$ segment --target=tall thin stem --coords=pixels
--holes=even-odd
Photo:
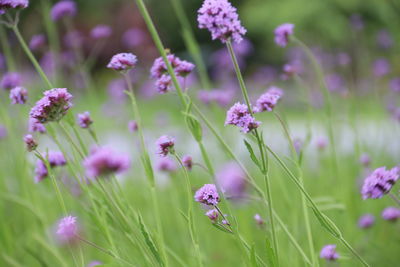
[[[10,46],[8,42],[7,34],[5,29],[3,25],[0,25],[0,40],[3,52],[6,60],[7,66],[8,71],[15,71],[15,67],[16,69],[14,58],[13,58]]]

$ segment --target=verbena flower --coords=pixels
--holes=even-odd
[[[257,100],[254,108],[254,112],[272,111],[279,101],[283,94],[283,90],[279,88],[272,86],[274,87],[270,87],[268,91],[260,96]]]
[[[41,123],[45,123],[53,121],[59,121],[66,113],[72,106],[72,101],[71,103],[72,96],[67,90],[66,88],[55,88],[44,92],[44,97],[37,102],[30,112],[30,117],[36,119]]]
[[[325,259],[329,261],[334,261],[338,259],[339,257],[339,255],[336,250],[336,245],[334,245],[330,244],[323,247],[320,252],[320,258]]]
[[[262,123],[260,122],[255,120],[255,119],[249,111],[247,105],[239,103],[236,103],[228,110],[227,115],[225,122],[225,125],[234,125],[242,128],[241,132],[247,133],[254,129],[258,128],[258,126]]]
[[[16,87],[12,89],[11,88],[9,98],[11,99],[11,103],[14,104],[25,104],[27,100],[27,97],[28,93],[26,89],[22,87]]]
[[[93,39],[104,39],[110,37],[112,33],[112,29],[110,26],[101,24],[96,26],[91,30],[90,35]]]
[[[138,125],[136,121],[132,120],[128,122],[128,129],[132,132],[136,132],[138,129]]]
[[[171,90],[172,81],[168,71],[167,66],[161,56],[154,61],[150,71],[152,79],[156,79],[156,86],[160,94],[161,93],[165,93]],[[181,77],[185,77],[191,73],[195,67],[195,65],[187,61],[183,60],[176,56],[172,54],[168,54],[167,57],[168,61],[173,69],[176,76]]]
[[[198,21],[200,29],[208,29],[211,33],[213,40],[219,39],[222,43],[226,43],[230,39],[232,38],[234,42],[239,43],[243,40],[243,36],[246,32],[246,29],[242,26],[237,13],[237,9],[231,5],[230,1],[224,0],[204,0],[202,7],[198,11]]]
[[[73,240],[77,237],[78,233],[78,229],[77,218],[73,216],[66,216],[59,221],[58,224],[56,233],[58,237],[59,237],[61,241],[68,242]]]
[[[182,161],[184,166],[189,170],[191,170],[193,166],[193,161],[191,156],[190,155],[186,155],[182,157]]]
[[[390,87],[393,92],[395,92],[400,93],[400,77],[395,77],[397,78],[393,78],[390,82]]]
[[[230,104],[234,96],[234,92],[231,90],[215,89],[217,90],[199,90],[198,92],[198,96],[199,100],[203,102],[205,104],[209,104],[213,102],[216,102],[219,106],[224,107],[225,107],[229,104]]]
[[[91,178],[95,178],[99,176],[106,176],[121,173],[129,169],[130,165],[130,159],[127,155],[118,153],[110,148],[106,147],[94,147],[91,151],[89,156],[84,159],[83,164],[86,170],[86,174]]]
[[[399,177],[399,168],[395,167],[390,170],[386,170],[386,167],[381,167],[377,169],[365,179],[361,191],[363,199],[367,199],[369,198],[376,199],[382,197],[389,192]]]
[[[371,159],[369,155],[365,153],[364,153],[360,156],[359,161],[364,167],[368,167],[370,165],[371,161]]]
[[[4,139],[7,135],[7,130],[4,126],[0,124],[0,140]]]
[[[118,102],[120,102],[124,100],[127,96],[124,92],[124,91],[128,89],[127,86],[126,81],[123,79],[112,79],[108,85],[108,89],[107,91],[109,96],[114,100]]]
[[[135,67],[137,63],[137,58],[134,54],[130,53],[120,53],[115,55],[114,55],[111,60],[107,66],[107,68],[113,69],[119,71],[125,71]]]
[[[29,43],[29,48],[33,51],[37,51],[44,47],[46,43],[46,38],[44,34],[39,34],[32,36],[32,37]]]
[[[123,33],[122,42],[125,47],[130,48],[135,48],[143,44],[146,38],[146,34],[142,29],[138,28],[132,28]]]
[[[218,194],[216,186],[213,184],[206,184],[197,190],[194,196],[195,201],[208,205],[213,205],[213,206],[217,205],[220,201],[219,194]]]
[[[57,3],[52,7],[51,12],[50,14],[53,21],[57,21],[65,17],[72,17],[76,15],[77,11],[77,7],[75,2],[71,0],[64,0]]]
[[[369,228],[375,223],[375,217],[373,215],[369,214],[364,214],[366,215],[361,216],[358,221],[358,225],[359,227],[364,229]]]
[[[380,30],[377,35],[377,43],[380,48],[384,49],[388,49],[392,47],[394,42],[393,43],[393,39],[390,33],[386,30]]]
[[[164,158],[160,158],[156,163],[156,168],[158,171],[165,172],[172,172],[176,170],[177,168],[175,161],[167,157],[162,157]]]
[[[0,0],[0,15],[4,13],[8,9],[18,9],[16,8],[22,9],[27,8],[29,4],[29,1],[27,0]]]
[[[81,128],[85,129],[90,127],[90,126],[93,122],[93,120],[92,120],[89,112],[87,111],[83,113],[77,115],[78,124]]]
[[[255,214],[254,217],[254,219],[258,225],[263,225],[265,222],[259,214]]]
[[[399,209],[395,207],[388,207],[384,209],[382,213],[382,217],[384,220],[391,221],[397,221],[398,218],[400,218],[400,209]]]
[[[175,142],[175,140],[171,137],[164,135],[163,134],[156,142],[157,150],[157,154],[158,154],[163,157],[167,156],[169,152],[173,149]]]
[[[319,150],[324,150],[328,144],[328,141],[326,137],[318,137],[317,142],[316,140],[316,145]]]
[[[212,209],[208,210],[205,214],[213,223],[217,222],[219,215],[219,211],[218,213],[217,209]]]
[[[46,129],[45,126],[36,119],[32,118],[29,118],[28,127],[28,131],[32,133],[34,132],[45,133],[46,133]]]
[[[4,74],[2,79],[0,83],[0,86],[4,89],[9,90],[16,87],[20,86],[22,82],[22,78],[20,74],[16,72],[8,72]]]
[[[99,261],[94,261],[90,262],[87,266],[88,267],[93,267],[103,265],[103,263]]]
[[[237,164],[232,162],[224,165],[216,174],[216,180],[219,187],[226,197],[232,199],[242,199],[245,194],[246,189],[247,185],[246,180],[246,175],[241,168]]]
[[[382,77],[388,74],[390,74],[389,73],[391,69],[390,63],[384,58],[379,58],[373,62],[373,73],[377,78]]]
[[[26,144],[26,147],[29,152],[30,152],[36,149],[38,145],[36,141],[31,134],[26,134],[28,135],[25,135],[23,139],[25,144]]]
[[[293,35],[294,31],[294,24],[289,23],[285,23],[285,24],[280,25],[274,30],[275,38],[275,43],[279,46],[284,47],[288,44],[290,35]]]
[[[43,157],[48,160],[50,167],[53,168],[59,166],[64,166],[67,162],[62,152],[56,151],[49,151],[48,154],[44,154]],[[38,160],[36,164],[35,173],[35,179],[34,179],[36,183],[40,182],[48,176],[48,170],[46,165],[42,160]]]

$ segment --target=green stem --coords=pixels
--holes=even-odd
[[[63,123],[59,121],[58,123],[61,128],[66,136],[68,140],[74,148],[79,154],[82,158],[85,158],[85,154],[84,153],[75,142],[70,134],[66,128],[63,124]]]
[[[7,66],[8,71],[15,71],[16,68],[14,58],[13,58],[10,46],[8,42],[7,34],[5,29],[4,26],[0,25],[0,40],[3,52],[6,60]]]

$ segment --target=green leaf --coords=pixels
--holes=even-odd
[[[255,154],[253,149],[251,145],[245,140],[244,141],[245,145],[250,155],[250,157],[255,164],[261,169],[262,169],[261,165]]]
[[[148,247],[154,256],[157,261],[160,265],[160,266],[164,266],[164,264],[159,253],[156,248],[152,240],[150,235],[147,230],[143,222],[141,215],[138,215],[138,220],[141,232],[143,236]]]
[[[231,232],[225,228],[220,225],[216,223],[212,223],[211,225],[217,229],[223,232],[231,234],[233,233]]]
[[[342,235],[340,231],[336,225],[325,215],[320,211],[314,208],[313,207],[313,211],[315,215],[321,224],[323,228],[324,228],[335,237],[340,239]]]
[[[258,267],[257,261],[256,258],[255,245],[254,243],[251,247],[250,252],[250,261],[252,266],[254,267]]]
[[[270,240],[267,237],[266,239],[266,248],[267,258],[268,266],[272,267],[276,266],[276,255],[272,247]]]

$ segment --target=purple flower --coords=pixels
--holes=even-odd
[[[381,77],[387,75],[390,71],[391,67],[389,63],[386,59],[382,58],[378,58],[380,59],[375,60],[373,64],[373,74],[377,77]]]
[[[85,112],[77,115],[78,121],[79,126],[84,129],[89,128],[90,126],[93,122],[88,111]]]
[[[94,261],[90,262],[87,266],[88,267],[92,267],[96,266],[103,265],[103,263],[99,261]]]
[[[377,43],[380,48],[384,49],[388,49],[393,46],[393,40],[390,34],[387,30],[382,30],[378,32],[377,37]]]
[[[72,216],[68,216],[63,218],[59,221],[56,233],[58,237],[59,237],[61,241],[68,242],[73,240],[77,237],[78,233],[78,229],[77,218]]]
[[[7,135],[7,130],[4,126],[0,124],[0,140],[4,139]]]
[[[359,31],[363,29],[364,27],[364,23],[362,18],[360,14],[352,14],[350,18],[350,23],[354,30]]]
[[[56,151],[49,151],[48,154],[43,155],[44,158],[48,160],[51,168],[53,168],[59,166],[64,166],[67,162],[62,152]],[[48,176],[48,170],[45,163],[41,160],[38,160],[36,164],[35,173],[35,179],[34,179],[36,183],[40,182]]]
[[[197,190],[194,197],[195,201],[208,205],[213,205],[213,206],[217,205],[220,201],[216,186],[213,184],[205,184],[204,186]]]
[[[29,3],[29,1],[27,0],[0,0],[0,15],[4,13],[6,9],[14,9],[19,8],[23,9],[28,7]]]
[[[156,141],[157,150],[157,154],[158,154],[163,157],[167,156],[169,152],[173,149],[175,140],[169,136],[163,135]]]
[[[276,44],[281,47],[285,47],[288,43],[289,42],[289,38],[294,32],[294,24],[289,23],[285,23],[281,25],[280,25],[274,30],[275,38],[275,40],[274,38]]]
[[[400,77],[397,77],[393,79],[390,82],[390,87],[393,92],[395,92],[400,93]]]
[[[388,207],[384,209],[382,213],[382,218],[385,220],[394,222],[395,220],[396,222],[399,217],[400,219],[400,209],[399,209],[395,207]]]
[[[235,200],[240,199],[245,195],[246,187],[247,183],[246,182],[246,176],[242,169],[237,164],[232,162],[224,165],[216,174],[216,180],[219,187],[224,194],[227,198]]]
[[[328,74],[325,79],[326,80],[327,88],[332,92],[346,91],[345,85],[345,83],[343,79],[340,75],[336,74]]]
[[[112,29],[110,26],[101,24],[96,26],[91,30],[90,35],[93,39],[102,39],[110,37],[112,34]]]
[[[232,100],[234,96],[234,92],[231,90],[220,89],[216,89],[214,90],[201,90],[198,92],[198,96],[199,100],[203,102],[205,104],[210,104],[211,102],[215,102],[222,107],[226,107]]]
[[[46,42],[46,38],[44,34],[39,34],[32,36],[32,37],[29,43],[29,47],[32,51],[36,51],[40,50],[44,45],[45,47]]]
[[[11,88],[9,98],[11,99],[11,103],[14,104],[25,104],[27,100],[27,97],[28,93],[26,89],[22,87],[16,87],[12,89]]]
[[[108,85],[108,93],[110,97],[119,102],[126,98],[126,93],[125,95],[124,91],[127,90],[127,85],[125,80],[123,79],[113,79]]]
[[[263,225],[265,222],[259,214],[255,214],[254,217],[254,219],[258,225]]]
[[[131,53],[120,53],[115,55],[114,55],[111,60],[107,66],[107,68],[113,69],[119,71],[123,71],[128,70],[135,67],[137,63],[137,57]]]
[[[364,200],[365,199],[371,198],[374,199],[380,198],[389,192],[399,177],[399,168],[395,167],[390,170],[386,170],[386,167],[380,167],[367,177],[364,181],[361,192]]]
[[[191,170],[193,166],[193,161],[191,156],[190,155],[186,155],[182,157],[182,161],[184,166],[189,170]]]
[[[136,121],[132,120],[128,122],[128,129],[132,132],[136,132],[138,129],[138,125]]]
[[[59,121],[66,113],[72,106],[71,100],[73,96],[68,92],[66,88],[55,88],[44,92],[44,97],[37,102],[30,112],[30,117],[36,119],[41,123],[45,123],[53,121]]]
[[[34,132],[45,133],[46,133],[46,129],[45,126],[36,119],[32,118],[29,118],[28,127],[28,131],[32,133]]]
[[[125,47],[130,48],[135,48],[142,44],[144,42],[146,35],[141,29],[137,28],[133,28],[128,30],[123,34],[122,40],[122,44],[123,43]]]
[[[9,90],[16,87],[21,85],[22,81],[22,78],[20,74],[16,72],[8,72],[4,74],[2,79],[0,83],[0,86],[5,89]]]
[[[217,209],[212,209],[208,210],[205,214],[213,223],[217,222],[219,215],[219,213]]]
[[[241,132],[247,133],[254,129],[259,128],[257,127],[261,124],[260,122],[255,120],[255,119],[249,111],[247,106],[243,104],[237,103],[236,103],[228,110],[226,119],[225,121],[225,125],[234,125],[242,128]]]
[[[283,91],[279,88],[275,87],[270,87],[268,91],[260,96],[256,102],[255,109],[254,107],[254,112],[272,111],[282,96],[283,95]]]
[[[37,143],[31,134],[27,134],[23,139],[26,145],[27,150],[30,152],[36,149],[38,145]]]
[[[167,157],[162,157],[164,158],[161,158],[157,161],[156,168],[158,171],[165,172],[172,172],[176,170],[177,168],[175,161]]]
[[[170,76],[165,74],[156,80],[156,87],[159,93],[162,94],[169,92],[171,89],[172,80]]]
[[[369,214],[364,214],[366,215],[361,216],[358,221],[358,225],[359,227],[364,229],[369,228],[375,223],[375,217],[373,215]]]
[[[360,156],[359,162],[365,167],[368,167],[370,164],[371,160],[368,154],[364,153]]]
[[[325,259],[329,261],[334,261],[338,259],[339,258],[339,254],[336,251],[336,245],[334,245],[330,244],[323,247],[320,252],[320,258]]]
[[[226,43],[230,39],[232,38],[234,42],[239,43],[243,40],[243,36],[246,32],[246,29],[242,26],[237,13],[237,9],[232,6],[231,3],[226,0],[204,0],[202,7],[198,11],[198,21],[200,29],[207,29],[211,32],[212,40],[219,39],[222,43]]]
[[[63,38],[63,43],[64,41],[65,46],[71,49],[78,48],[82,46],[85,37],[83,33],[78,30],[74,30],[67,32]],[[71,60],[70,58],[69,60]]]
[[[340,66],[344,66],[348,65],[351,61],[351,57],[346,53],[342,52],[337,54],[337,62]]]
[[[70,0],[64,0],[57,3],[53,6],[51,10],[51,14],[50,14],[53,21],[57,21],[65,17],[72,17],[76,15],[77,11],[76,3],[74,1]]]
[[[327,141],[326,137],[319,137],[317,140],[317,141],[316,145],[319,150],[321,150],[325,149],[328,144],[328,139]]]
[[[86,174],[91,178],[95,178],[99,176],[107,176],[116,173],[121,173],[129,169],[130,165],[130,160],[128,156],[124,154],[120,154],[116,152],[110,148],[106,147],[94,147],[91,151],[89,156],[84,159],[83,164],[86,170]]]
[[[295,137],[297,138],[293,138],[292,143],[293,141],[293,145],[297,154],[301,154],[300,153],[303,147],[304,143],[302,139]]]

